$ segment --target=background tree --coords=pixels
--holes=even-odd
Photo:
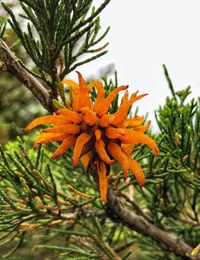
[[[114,166],[114,177],[110,184],[107,204],[101,203],[95,181],[81,163],[75,170],[71,163],[72,151],[66,152],[57,162],[50,159],[51,151],[55,150],[54,145],[49,145],[36,151],[31,148],[27,135],[20,138],[15,142],[11,142],[1,149],[0,174],[0,206],[1,254],[7,257],[12,254],[20,256],[27,255],[27,251],[15,249],[30,247],[35,249],[28,253],[28,257],[48,256],[52,259],[179,259],[199,259],[191,254],[192,248],[198,245],[200,234],[199,217],[200,147],[200,119],[199,100],[193,100],[186,104],[186,99],[190,92],[189,88],[176,93],[164,65],[164,71],[172,93],[172,97],[166,99],[166,103],[156,111],[156,118],[160,130],[158,134],[149,133],[156,139],[160,149],[160,157],[154,158],[146,146],[138,145],[132,155],[141,165],[145,172],[146,178],[146,184],[142,189],[137,186],[135,180],[132,176],[124,183],[122,170],[118,165]],[[105,54],[105,48],[108,44],[98,45],[107,33],[108,29],[100,35],[99,13],[105,8],[109,1],[105,1],[96,9],[92,8],[92,1],[85,0],[77,1],[47,0],[28,1],[19,1],[23,10],[21,17],[25,19],[24,25],[27,29],[22,29],[11,8],[3,2],[3,6],[10,16],[9,22],[29,57],[35,65],[34,70],[27,68],[22,61],[16,58],[4,41],[0,40],[0,52],[1,70],[9,72],[28,88],[45,109],[52,113],[66,102],[67,96],[60,81],[78,66],[91,61]],[[104,78],[106,94],[117,87],[117,81]],[[1,37],[4,37],[4,23],[1,25]],[[112,104],[112,109],[116,109],[117,99]],[[92,97],[95,98],[96,93],[92,92]]]
[[[24,88],[23,84],[19,81],[11,74],[6,72],[1,74],[0,81],[0,112],[1,110],[0,119],[1,124],[0,139],[0,143],[4,144],[7,140],[14,139],[19,135],[23,135],[23,129],[24,125],[28,123],[32,118],[37,116],[45,111],[42,107],[37,105],[37,101],[28,90]],[[24,50],[21,44],[19,39],[11,28],[6,29],[7,21],[6,13],[1,8],[0,16],[1,14],[0,22],[1,32],[1,36],[7,43],[12,51],[14,51],[17,56],[25,64],[30,63],[30,59],[27,54]],[[8,5],[12,8],[17,8],[17,3],[12,1],[12,4]],[[19,19],[20,24],[22,19]],[[34,69],[34,66],[31,67]]]

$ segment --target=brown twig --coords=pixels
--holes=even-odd
[[[150,237],[159,243],[162,248],[172,252],[178,256],[184,257],[186,259],[200,259],[200,257],[196,256],[191,256],[192,248],[182,240],[178,238],[176,234],[162,229],[151,223],[143,217],[138,215],[133,211],[131,211],[126,207],[123,206],[120,200],[111,187],[108,193],[108,214],[112,220],[120,222],[125,225],[143,235]]]
[[[47,210],[38,210],[38,211],[41,215],[45,215],[48,214],[57,217],[58,219],[62,219],[64,221],[75,220],[79,217],[81,216],[85,218],[87,218],[95,216],[100,217],[98,218],[104,217],[106,216],[106,212],[103,210],[92,210],[86,209],[88,210],[82,209],[76,212],[63,212],[56,209],[50,209],[50,208]]]
[[[132,200],[125,194],[121,192],[119,193],[120,197],[122,197],[130,204],[131,204],[137,213],[139,215],[143,217],[147,220],[152,223],[152,221],[142,210],[137,204],[136,202]]]
[[[14,54],[9,48],[5,42],[1,39],[0,40],[0,70],[9,72],[13,75],[28,88],[39,101],[45,109],[46,109],[50,112],[54,111],[53,110],[53,107],[51,101],[51,97],[49,93],[45,87],[34,77],[23,68],[18,61],[18,59]]]

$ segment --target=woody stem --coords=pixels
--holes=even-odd
[[[185,259],[200,259],[200,256],[191,256],[192,248],[182,240],[178,238],[176,234],[165,230],[157,226],[146,219],[142,216],[137,215],[134,211],[130,210],[126,207],[125,208],[117,195],[110,186],[108,193],[107,213],[109,217],[113,220],[121,223],[127,226],[131,229],[145,236],[151,237],[154,240],[159,243],[161,247],[165,250],[170,251],[177,255],[182,257]]]
[[[40,81],[33,76],[24,69],[20,64],[17,57],[14,54],[9,48],[5,42],[1,39],[0,40],[0,71],[6,71],[12,74],[13,75],[28,88],[39,101],[45,109],[52,113],[53,109],[51,102],[51,98],[49,93],[45,87],[40,83]]]

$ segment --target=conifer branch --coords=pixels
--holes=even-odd
[[[172,82],[168,72],[167,68],[165,64],[163,64],[163,66],[164,74],[168,83],[169,88],[172,94],[174,99],[176,100],[176,96]]]
[[[119,198],[110,187],[108,198],[108,205],[107,213],[110,218],[114,221],[119,222],[127,226],[131,229],[136,231],[142,235],[150,237],[159,243],[164,250],[170,251],[174,253],[178,256],[182,256],[186,259],[190,259],[194,260],[196,259],[200,259],[200,257],[196,256],[191,256],[192,248],[178,237],[176,234],[165,230],[149,222],[148,220],[141,216],[137,215],[134,211],[130,211],[126,206],[125,208]]]
[[[13,75],[30,90],[33,94],[39,101],[42,105],[43,107],[49,111],[52,111],[53,109],[51,102],[50,94],[48,92],[40,82],[23,68],[20,64],[17,57],[13,54],[5,42],[1,39],[0,40],[0,58],[1,66],[0,70],[6,71],[12,74]]]
[[[101,50],[108,45],[104,43],[103,47],[92,48],[102,41],[109,31],[109,26],[101,36],[98,35],[100,28],[100,20],[98,16],[101,11],[106,7],[110,0],[104,0],[102,4],[95,11],[95,7],[91,8],[93,1],[89,0],[79,1],[67,1],[61,0],[49,2],[50,1],[30,1],[20,0],[19,2],[25,14],[20,16],[28,21],[27,26],[27,31],[23,31],[15,15],[8,5],[2,2],[2,6],[6,10],[10,17],[8,21],[19,38],[27,53],[38,68],[42,78],[51,88],[52,93],[50,94],[55,98],[57,98],[57,91],[55,87],[55,82],[58,76],[59,58],[63,56],[65,68],[61,75],[61,80],[71,71],[76,67],[93,60],[107,53]],[[89,57],[76,63],[77,57],[76,53],[78,53],[78,57],[83,54],[87,54]],[[77,46],[81,43],[79,42],[83,42],[82,46],[77,51]],[[91,52],[97,54],[91,57]]]

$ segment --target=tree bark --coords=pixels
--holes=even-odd
[[[9,72],[13,75],[31,91],[36,98],[37,98],[44,108],[51,112],[53,111],[53,107],[51,102],[51,98],[49,93],[45,87],[39,82],[39,80],[34,77],[29,73],[19,64],[18,59],[14,54],[9,48],[5,42],[1,39],[0,40],[0,70]]]
[[[151,223],[143,217],[138,215],[134,211],[130,211],[127,207],[123,207],[123,205],[120,200],[112,189],[111,186],[108,192],[108,202],[107,207],[108,207],[107,211],[110,218],[123,224],[127,226],[131,229],[145,236],[151,237],[151,238],[159,243],[164,250],[170,251],[179,256],[183,257],[183,259],[190,259],[195,260],[200,258],[199,256],[191,256],[192,248],[182,240],[178,238],[176,234],[162,229]]]

